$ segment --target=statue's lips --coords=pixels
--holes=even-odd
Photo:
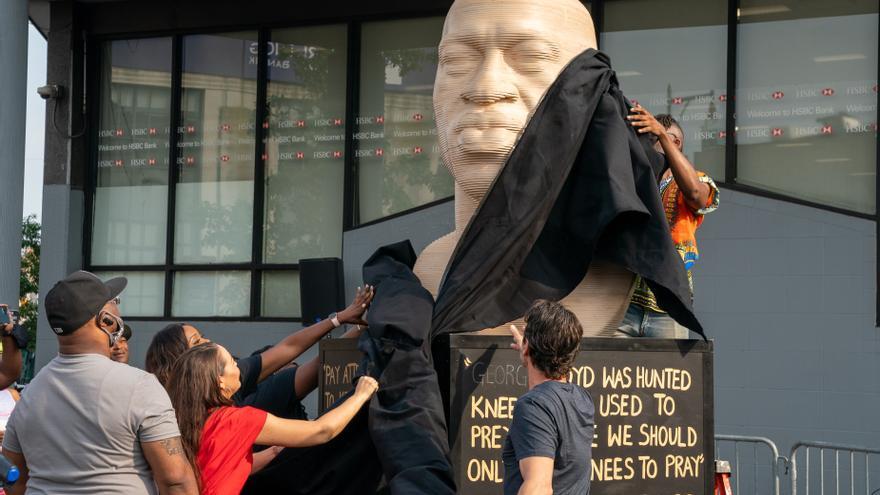
[[[525,122],[525,118],[518,118],[505,113],[493,112],[484,112],[482,113],[471,113],[463,116],[453,125],[453,131],[459,133],[468,130],[479,130],[481,131],[497,129],[517,133],[524,127]]]

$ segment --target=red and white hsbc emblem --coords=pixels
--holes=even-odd
[[[784,98],[784,92],[780,91],[776,91],[772,93],[771,96],[774,100],[780,100]]]
[[[683,99],[680,97],[674,97],[673,99],[672,97],[671,103],[674,104],[679,105],[683,103]]]
[[[123,160],[119,159],[118,159],[114,161],[114,165],[117,167],[122,167],[124,163]]]
[[[150,136],[154,136],[157,135],[157,129],[153,127],[152,127],[148,129],[148,133]]]
[[[832,134],[833,132],[833,127],[830,125],[823,125],[821,129],[821,134]]]
[[[335,158],[341,158],[342,156],[342,152],[340,151],[334,151],[332,155],[334,159]]]
[[[225,155],[221,155],[220,159],[224,162],[228,162],[230,159],[229,155],[223,154]]]
[[[156,159],[154,158],[149,158],[147,162],[148,165],[150,166],[154,166],[156,163]]]
[[[186,131],[188,134],[192,134],[196,132],[195,126],[190,125],[186,127]]]
[[[378,124],[383,124],[384,122],[384,116],[380,115],[380,116],[375,117],[375,122]]]
[[[835,92],[833,88],[826,88],[822,89],[822,95],[825,96],[832,96],[836,93]]]
[[[378,157],[382,157],[384,154],[384,150],[381,148],[377,148],[375,151],[375,156]]]
[[[304,159],[304,152],[298,151],[295,155],[296,159]]]
[[[123,129],[119,128],[115,130],[114,134],[116,137],[120,137],[124,135],[124,133]]]
[[[726,135],[726,131],[719,131],[718,135],[720,139],[721,138],[725,138],[727,134]]]
[[[419,113],[415,113],[412,118],[416,121],[420,121],[423,120],[423,115]]]
[[[230,125],[228,124],[222,124],[221,129],[224,132],[228,132],[230,129]]]
[[[779,128],[773,128],[771,132],[773,138],[774,137],[779,137],[783,136],[784,132],[783,129]]]
[[[195,161],[194,157],[189,156],[191,157],[185,157],[185,164],[188,165],[194,165]]]
[[[263,161],[267,161],[268,159],[268,155],[267,153],[263,153],[261,156],[261,158]]]
[[[720,102],[725,102],[727,99],[727,95],[725,94],[721,94],[718,98]]]
[[[423,148],[419,146],[415,146],[413,150],[414,154],[421,154],[423,150]]]
[[[342,125],[343,122],[342,119],[337,118],[333,120],[334,125],[338,126]]]
[[[296,125],[297,127],[302,128],[306,127],[306,121],[304,120],[297,120]]]

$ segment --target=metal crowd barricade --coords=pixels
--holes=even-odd
[[[780,495],[780,460],[784,464],[788,461],[779,455],[778,449],[773,441],[765,437],[715,434],[716,459],[724,459],[732,464],[733,491],[734,495],[745,495],[749,493],[756,495]],[[751,491],[742,492],[741,473],[747,473],[751,470]],[[760,472],[762,468],[766,468],[766,481]],[[732,453],[734,458],[726,458],[726,456]]]
[[[790,456],[791,495],[797,495],[799,482],[803,480],[805,495],[809,495],[812,487],[814,494],[817,489],[820,495],[825,495],[826,484],[831,485],[830,480],[826,483],[826,472],[833,475],[834,486],[829,486],[829,493],[840,495],[847,493],[854,495],[858,494],[872,495],[880,493],[880,449],[824,442],[798,442],[792,448]],[[812,460],[813,472],[818,464],[818,481],[814,474],[811,480],[811,452],[813,452]],[[799,455],[804,461],[802,472],[799,473]],[[828,460],[829,466],[826,466],[826,456]],[[818,449],[818,458],[814,455]],[[841,490],[841,481],[843,481],[843,490]],[[833,462],[833,467],[829,465]]]

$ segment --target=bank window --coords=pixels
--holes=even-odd
[[[268,121],[265,163],[263,262],[268,263],[298,263],[300,259],[320,257],[341,257],[344,201],[346,85],[347,63],[347,27],[343,25],[273,30],[268,50],[268,78],[267,95]],[[263,309],[274,315],[282,311],[276,302]],[[271,282],[277,285],[286,276],[272,275]],[[291,283],[296,281],[295,275],[289,275]],[[292,294],[293,286],[283,289]]]
[[[737,88],[737,182],[814,202],[869,214],[875,213],[875,192],[877,115],[878,5],[877,0],[854,0],[846,2],[786,2],[782,4],[751,0],[741,0],[739,14]]]
[[[622,90],[627,97],[655,114],[668,113],[680,123],[684,136],[684,153],[696,167],[719,180],[724,180],[725,156],[726,82],[727,4],[725,0],[654,2],[634,2],[623,0],[607,0],[605,4],[604,32],[601,36],[601,47],[610,57]]]
[[[257,32],[184,36],[183,41],[182,60],[181,123],[176,127],[178,179],[176,186],[174,253],[174,263],[225,263],[248,262],[252,256],[255,149],[257,68],[256,56]]]
[[[170,37],[107,42],[101,45],[100,62],[100,99],[95,157],[95,187],[93,201],[91,247],[91,263],[95,265],[152,265],[164,263],[168,196],[168,154],[170,123],[171,75],[172,43]]]
[[[432,103],[433,85],[437,64],[437,50],[442,32],[443,17],[367,23],[362,24],[359,106],[353,127],[358,190],[358,221],[365,223],[452,196],[453,181],[440,156]]]

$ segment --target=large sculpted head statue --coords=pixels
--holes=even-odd
[[[565,66],[585,49],[597,47],[592,19],[585,7],[578,0],[457,0],[451,8],[446,19],[439,48],[439,63],[433,98],[441,154],[455,181],[457,210],[462,200],[477,206],[500,170],[542,96]]]

